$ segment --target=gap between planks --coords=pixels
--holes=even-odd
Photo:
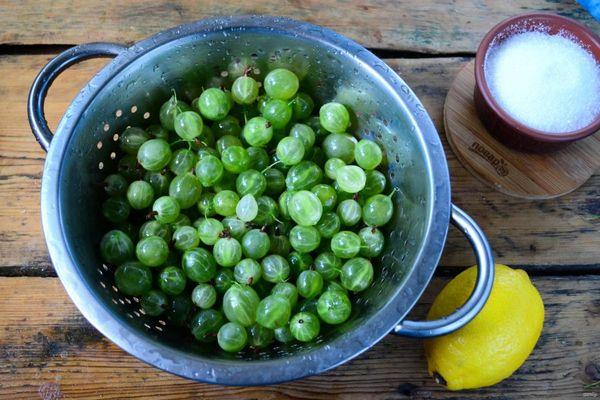
[[[471,58],[475,56],[475,52],[457,52],[429,53],[418,51],[402,50],[398,50],[379,48],[366,48],[371,52],[381,59],[426,59],[449,58],[458,57]],[[42,54],[53,55],[78,45],[76,44],[0,44],[0,56],[5,55],[37,55]]]

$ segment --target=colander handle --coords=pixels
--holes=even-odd
[[[35,79],[30,90],[27,105],[29,122],[34,135],[42,148],[47,152],[53,135],[48,126],[44,113],[44,103],[47,92],[52,83],[58,75],[72,65],[89,58],[117,56],[127,48],[121,44],[99,42],[80,45],[69,49],[61,53],[46,64],[39,73]]]
[[[430,338],[448,334],[462,327],[472,320],[481,310],[485,304],[491,292],[494,278],[494,260],[491,248],[483,231],[465,212],[456,206],[452,205],[451,223],[456,227],[466,236],[475,251],[477,262],[477,280],[474,288],[468,300],[452,314],[440,319],[428,321],[414,321],[406,320],[397,325],[393,331],[396,335],[419,338]]]

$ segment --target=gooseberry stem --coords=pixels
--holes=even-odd
[[[260,172],[264,174],[265,172],[273,167],[278,164],[282,163],[282,161],[280,160],[277,161],[268,166]]]
[[[392,191],[388,196],[390,198],[398,191],[400,190],[396,187],[394,187]]]
[[[175,108],[178,113],[181,113],[182,111],[178,104],[178,102],[176,92],[174,88],[171,89],[173,96],[172,98],[174,99]]]
[[[237,281],[233,281],[235,282],[232,282],[232,286],[234,286],[238,288],[242,288],[243,286],[242,284]]]

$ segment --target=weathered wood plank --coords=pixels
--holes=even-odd
[[[600,343],[597,329],[600,324],[600,276],[580,276],[559,278],[539,277],[533,279],[546,303],[546,320],[542,337],[532,355],[513,377],[494,387],[473,391],[452,393],[435,384],[427,374],[421,341],[390,336],[359,358],[328,373],[292,383],[267,387],[241,388],[214,386],[191,382],[154,369],[123,352],[103,337],[80,316],[56,278],[0,278],[0,397],[14,399],[29,399],[40,395],[43,399],[72,398],[122,398],[125,392],[128,398],[252,398],[256,399],[291,398],[297,399],[366,398],[386,399],[415,398],[462,398],[537,399],[542,392],[547,398],[558,399],[598,396],[600,388],[584,389],[584,385],[600,379]],[[444,282],[437,278],[420,305],[421,313]]]
[[[578,265],[584,268],[597,265],[600,258],[600,203],[599,198],[600,176],[596,175],[582,188],[562,198],[535,202],[511,198],[492,190],[475,179],[460,165],[450,150],[445,148],[452,176],[453,200],[471,214],[487,232],[497,255],[498,261],[513,265]],[[0,56],[0,120],[4,122],[0,127],[0,269],[3,274],[31,274],[50,273],[51,269],[41,230],[39,207],[40,182],[45,155],[32,137],[26,116],[25,98],[30,85],[36,73],[51,56],[47,55]],[[411,86],[422,100],[440,131],[444,97],[453,78],[466,59],[451,58],[447,59],[420,59],[386,60]],[[50,124],[53,128],[75,94],[106,60],[86,61],[68,71],[56,81],[49,94],[46,109]],[[465,240],[452,229],[442,264],[449,266],[463,266],[472,263],[471,252]]]
[[[333,2],[324,2],[316,0],[292,0],[285,2],[274,0],[263,0],[243,2],[232,0],[133,1],[108,0],[103,2],[57,0],[53,1],[7,0],[0,9],[0,43],[17,44],[75,44],[94,41],[113,41],[121,43],[131,43],[163,30],[184,23],[212,16],[223,16],[235,14],[276,14],[310,22],[331,28],[371,48],[402,50],[437,53],[474,52],[483,35],[495,24],[503,19],[516,14],[537,11],[548,11],[571,17],[582,21],[597,31],[600,27],[574,0],[563,1],[547,0],[502,1],[485,0],[476,2],[464,0],[450,2],[442,0],[429,1],[413,0],[398,2],[379,0],[357,1],[337,0]]]

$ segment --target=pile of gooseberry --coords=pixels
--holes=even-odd
[[[226,352],[237,352],[247,347],[264,348],[275,342],[313,342],[323,326],[341,324],[351,316],[353,296],[371,286],[374,274],[372,259],[377,259],[385,245],[381,227],[389,222],[393,213],[392,192],[385,195],[388,180],[380,170],[384,153],[374,141],[356,138],[348,133],[351,117],[345,105],[332,101],[316,109],[312,98],[299,90],[299,80],[293,72],[282,68],[271,70],[260,84],[247,69],[230,79],[231,85],[206,88],[190,105],[176,97],[176,93],[159,109],[160,124],[125,129],[118,140],[122,153],[115,172],[104,179],[104,189],[108,196],[101,208],[112,229],[100,241],[100,256],[113,272],[118,291],[139,300],[144,315],[161,318],[176,326],[187,327],[199,342],[216,342]]]

